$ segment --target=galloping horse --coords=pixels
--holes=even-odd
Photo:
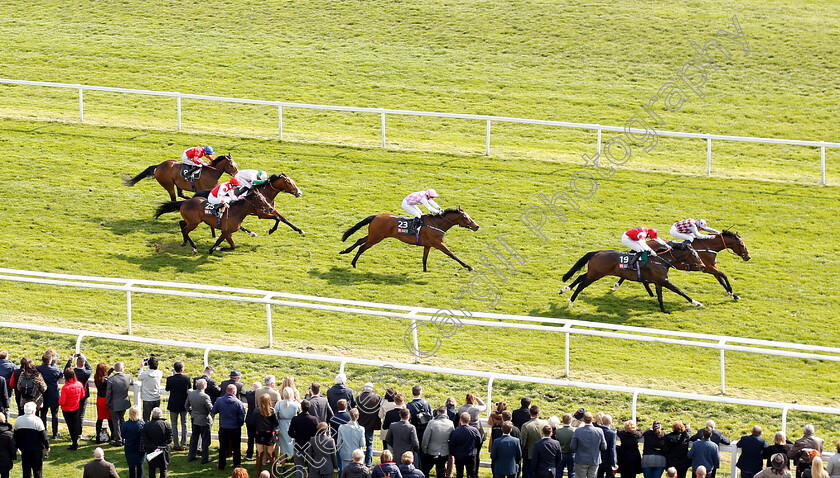
[[[221,218],[205,213],[206,198],[198,196],[182,201],[171,201],[163,203],[158,207],[155,214],[156,218],[163,214],[176,211],[180,211],[182,219],[179,224],[183,238],[182,247],[189,243],[193,248],[193,254],[197,253],[197,246],[188,234],[203,222],[208,224],[211,228],[216,227],[220,229],[220,235],[218,239],[208,252],[212,254],[223,240],[227,240],[229,247],[220,250],[232,250],[236,247],[232,238],[232,233],[240,229],[242,221],[250,214],[259,211],[261,217],[271,218],[285,223],[298,233],[304,234],[304,231],[293,225],[275,210],[271,202],[281,190],[299,197],[302,194],[293,181],[286,174],[272,175],[267,183],[256,187],[248,197],[231,203]]]
[[[180,173],[182,162],[177,160],[168,160],[156,165],[150,166],[133,178],[123,177],[123,184],[130,187],[145,178],[153,175],[162,187],[168,191],[171,202],[176,200],[176,188],[178,197],[189,198],[182,191],[200,191],[214,188],[219,182],[221,175],[225,172],[232,176],[238,172],[238,167],[229,154],[216,157],[209,166],[202,167],[201,176],[193,183],[185,179]]]
[[[658,256],[651,256],[647,264],[641,268],[639,277],[634,269],[619,269],[619,251],[611,250],[594,251],[586,254],[563,276],[563,281],[567,281],[572,275],[588,263],[587,273],[582,274],[571,284],[562,288],[560,294],[570,291],[573,287],[578,286],[569,301],[570,309],[579,293],[585,288],[596,281],[608,275],[618,276],[623,279],[642,282],[647,288],[647,283],[655,283],[657,296],[661,311],[665,313],[662,295],[662,288],[664,287],[680,295],[697,307],[702,307],[701,303],[691,298],[681,290],[671,283],[668,278],[668,268],[684,264],[702,271],[705,267],[694,248],[682,244],[678,244],[662,255]]]
[[[365,225],[369,225],[368,233],[365,237],[358,240],[351,246],[339,252],[339,254],[347,254],[357,247],[360,247],[352,262],[354,269],[361,254],[385,238],[396,238],[408,244],[412,244],[424,247],[423,260],[423,271],[427,272],[427,260],[430,248],[434,247],[450,257],[469,270],[474,268],[461,261],[443,242],[445,234],[452,226],[456,225],[476,231],[480,228],[461,207],[455,209],[449,209],[440,214],[422,216],[425,225],[421,228],[418,235],[398,234],[397,228],[399,219],[397,215],[387,214],[373,215],[364,219],[346,231],[342,237],[342,241],[346,241],[351,235]]]
[[[706,266],[704,272],[713,275],[724,288],[730,297],[737,301],[741,298],[734,293],[726,274],[719,269],[716,262],[718,253],[723,250],[730,249],[745,261],[749,261],[751,257],[743,240],[736,231],[735,233],[724,229],[720,234],[716,234],[710,239],[695,239],[692,244],[701,259]],[[692,271],[702,270],[682,264],[674,267],[681,270]],[[614,292],[623,282],[625,278],[621,278],[612,288]],[[647,245],[654,247],[655,241],[649,241]]]

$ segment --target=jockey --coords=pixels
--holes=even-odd
[[[621,243],[636,252],[640,253],[645,251],[649,252],[649,256],[657,256],[656,252],[651,247],[647,245],[647,238],[652,239],[664,246],[668,247],[667,243],[659,237],[655,229],[641,226],[629,230],[622,235],[621,239]],[[636,254],[628,265],[632,266],[637,261],[641,254]]]
[[[438,193],[433,189],[427,189],[427,190],[415,192],[410,194],[404,198],[401,204],[402,207],[407,213],[416,218],[421,218],[422,212],[418,205],[422,204],[433,214],[439,214],[443,212],[443,208],[436,203],[432,198],[439,197]]]
[[[193,167],[192,176],[195,177],[200,173],[201,167],[210,164],[205,162],[200,158],[205,157],[210,161],[213,161],[212,153],[214,153],[214,149],[210,146],[201,147],[197,146],[185,150],[182,155],[182,163]]]
[[[672,225],[669,232],[675,238],[683,240],[685,244],[691,244],[694,239],[711,239],[712,236],[702,234],[700,230],[718,235],[720,232],[714,229],[707,227],[707,222],[703,219],[698,219],[688,218],[677,222]]]
[[[240,182],[241,187],[237,189],[237,196],[245,196],[256,186],[266,183],[269,179],[267,174],[265,171],[252,169],[244,169],[238,171],[234,177],[236,179]]]
[[[207,198],[207,203],[213,208],[218,208],[217,215],[221,216],[226,209],[228,204],[231,202],[241,199],[241,196],[236,193],[237,186],[241,185],[240,181],[234,177],[229,181],[220,184],[211,190]]]

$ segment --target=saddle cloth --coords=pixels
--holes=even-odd
[[[620,251],[618,259],[619,265],[619,270],[636,270],[635,265],[642,267],[647,263],[648,259],[648,252],[638,253],[643,255],[641,256],[634,266],[630,266],[630,262],[636,253],[637,252],[626,252]]]
[[[417,218],[411,217],[397,217],[397,233],[401,235],[417,235],[419,229],[422,224],[422,220]]]

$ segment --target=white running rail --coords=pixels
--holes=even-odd
[[[305,295],[253,289],[175,282],[76,275],[0,268],[0,281],[126,292],[127,332],[132,333],[133,310],[131,301],[132,293],[258,303],[265,304],[269,347],[273,346],[272,306],[280,306],[410,320],[413,343],[417,344],[417,328],[425,322],[440,321],[434,316],[438,309]],[[721,393],[725,393],[725,351],[732,351],[834,362],[840,362],[840,348],[806,344],[658,329],[566,319],[453,310],[446,309],[464,325],[540,331],[565,335],[565,376],[569,378],[570,334],[714,349],[720,351],[720,375]],[[415,344],[413,351],[417,362],[422,356]],[[141,338],[147,343],[156,343],[153,339]],[[494,320],[475,320],[478,318]]]
[[[625,127],[594,124],[485,115],[377,108],[311,104],[191,94],[184,93],[51,82],[0,78],[0,84],[61,88],[78,90],[79,106],[79,121],[84,123],[84,91],[95,91],[169,97],[176,98],[177,131],[182,128],[182,112],[181,103],[183,98],[198,100],[272,106],[277,108],[278,118],[278,138],[283,140],[283,107],[291,108],[338,111],[374,114],[380,115],[380,126],[381,146],[386,148],[386,115],[421,116],[482,121],[486,122],[485,142],[485,154],[490,155],[491,135],[491,122],[529,124],[591,130],[597,131],[596,151],[600,154],[602,150],[602,131],[625,133]],[[663,136],[706,140],[706,174],[711,177],[712,151],[712,140],[806,146],[820,149],[821,184],[825,184],[826,179],[825,156],[825,148],[840,148],[840,143],[834,142],[783,139],[696,133],[656,130],[657,135]],[[645,130],[630,128],[630,132],[644,134]]]

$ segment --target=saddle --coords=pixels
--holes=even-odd
[[[418,236],[420,228],[424,225],[423,218],[405,217],[397,217],[397,233],[401,235],[411,235]]]
[[[188,181],[195,181],[199,179],[201,174],[202,168],[198,166],[194,166],[183,163],[181,163],[180,173],[183,178]]]

